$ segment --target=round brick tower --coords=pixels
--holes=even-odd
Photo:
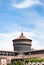
[[[20,53],[18,54],[23,54],[23,52],[28,51],[32,50],[31,49],[31,45],[32,41],[33,40],[26,38],[23,34],[22,32],[21,35],[17,38],[13,40],[13,43],[14,51],[18,51]]]

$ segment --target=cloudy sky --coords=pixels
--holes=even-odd
[[[25,36],[33,40],[32,43],[32,48],[37,49],[44,49],[44,0],[0,0],[0,50],[13,50],[13,45],[12,40],[18,37],[21,33],[23,31]]]

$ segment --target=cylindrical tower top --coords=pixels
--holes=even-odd
[[[23,31],[20,36],[12,41],[16,41],[20,40],[19,41],[21,40],[24,41],[22,40],[27,41],[31,41],[33,40],[29,39],[23,35]]]
[[[21,51],[25,52],[23,51],[29,51],[31,48],[32,41],[33,40],[29,39],[23,35],[23,31],[20,36],[17,38],[13,40],[13,44],[15,52],[16,51],[18,51],[23,52]]]

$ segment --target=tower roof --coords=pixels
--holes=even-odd
[[[29,39],[23,35],[23,31],[20,36],[12,41],[17,40],[27,40],[31,41],[33,40]]]

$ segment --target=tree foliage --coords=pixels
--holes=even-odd
[[[14,61],[13,65],[24,65],[22,62],[18,61]]]
[[[44,59],[42,58],[29,58],[31,59],[27,59],[26,58],[25,63],[32,62],[44,62]]]

